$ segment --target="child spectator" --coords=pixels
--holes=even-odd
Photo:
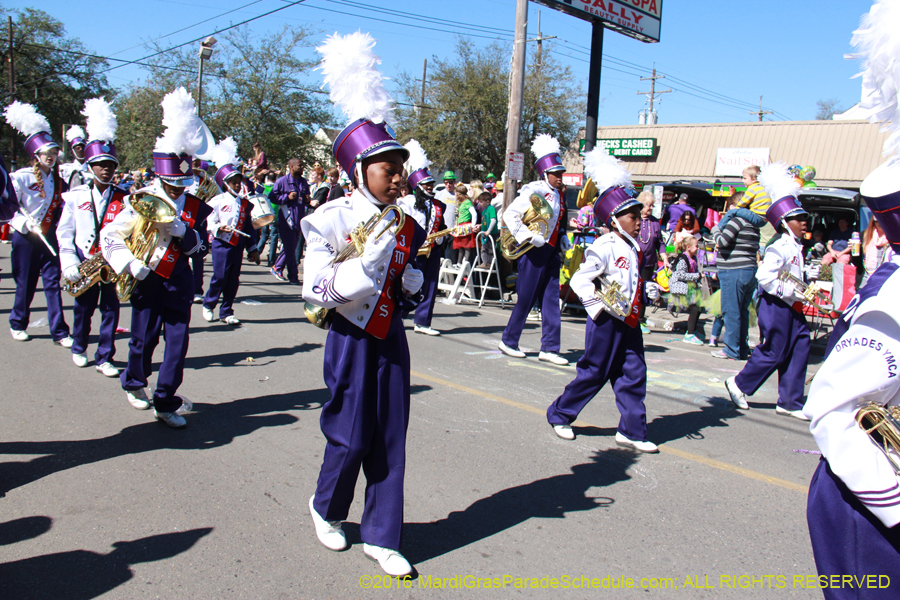
[[[468,191],[465,185],[459,184],[456,187],[455,192],[457,203],[457,226],[468,224],[474,225],[476,222],[476,216],[474,206],[471,200],[468,196]],[[475,240],[476,234],[474,231],[469,234],[456,236],[453,241],[453,248],[459,252],[458,257],[458,262],[462,263],[467,261],[471,263],[474,259]]]
[[[668,309],[674,316],[678,310],[689,312],[687,331],[683,339],[685,343],[700,345],[704,344],[696,334],[696,327],[699,316],[699,303],[701,299],[701,295],[698,283],[700,276],[698,269],[696,256],[698,248],[697,240],[693,237],[686,237],[676,243],[676,249],[679,253],[675,260],[672,275],[669,280],[670,288],[669,305]]]
[[[720,230],[724,230],[729,220],[735,215],[740,216],[755,226],[761,228],[766,224],[766,213],[771,203],[771,197],[757,180],[760,172],[760,167],[753,165],[744,169],[742,173],[742,181],[747,188],[742,198],[733,209],[729,210],[722,218],[719,223]]]
[[[491,204],[492,197],[490,192],[484,192],[479,195],[478,200],[481,210],[481,232],[489,235],[497,240],[498,226],[498,222],[496,210]],[[493,245],[488,238],[482,236],[482,243],[480,251],[481,263],[480,268],[490,268],[495,251]]]

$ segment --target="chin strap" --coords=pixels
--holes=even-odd
[[[636,252],[640,255],[641,251],[639,246],[634,238],[630,235],[624,231],[617,218],[615,215],[610,217],[610,222],[615,230],[620,233],[625,240],[633,247]]]
[[[357,161],[355,168],[357,183],[357,188],[374,206],[381,208],[387,206],[387,204],[379,201],[374,197],[368,189],[363,178],[362,165],[362,161]]]

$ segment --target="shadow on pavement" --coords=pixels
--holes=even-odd
[[[270,348],[258,351],[252,350],[245,350],[240,352],[224,353],[202,356],[190,356],[185,359],[185,368],[198,370],[213,366],[243,366],[250,367],[263,365],[274,361],[265,361],[266,358],[287,357],[302,353],[310,352],[323,346],[319,343],[302,343],[295,346],[280,348]],[[248,357],[252,357],[255,362],[251,363],[245,362]],[[158,371],[159,363],[154,363],[154,372]]]
[[[44,516],[31,516],[0,523],[0,545],[9,545],[37,537],[50,530],[52,523],[52,518]]]
[[[648,437],[655,443],[660,444],[684,438],[695,439],[701,439],[705,437],[702,430],[711,427],[729,427],[728,419],[738,418],[744,415],[731,407],[725,406],[726,399],[716,397],[709,400],[717,400],[717,405],[711,405],[699,406],[699,410],[695,410],[675,415],[665,415],[654,418],[648,425]],[[729,406],[731,401],[727,401]]]

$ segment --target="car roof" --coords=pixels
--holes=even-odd
[[[860,201],[860,197],[859,193],[855,191],[835,188],[829,188],[816,187],[812,188],[802,188],[798,194],[798,199],[805,208],[849,208],[855,210],[859,209]]]
[[[705,207],[709,207],[715,203],[715,199],[712,194],[715,185],[711,183],[681,180],[683,181],[676,181],[652,184],[655,185],[663,186],[664,190],[673,193],[676,197],[683,193],[688,195],[689,203],[694,203],[699,204]]]

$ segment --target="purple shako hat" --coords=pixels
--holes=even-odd
[[[546,172],[565,171],[565,167],[564,167],[559,153],[551,153],[540,158],[533,164],[540,178]]]
[[[777,230],[783,218],[791,216],[808,214],[796,197],[792,195],[788,195],[777,200],[773,201],[766,213],[766,217],[770,224]]]
[[[414,189],[418,185],[424,183],[434,183],[435,181],[428,168],[424,168],[415,171],[408,176],[408,182],[410,189]]]
[[[166,153],[154,151],[153,155],[154,171],[159,178],[173,186],[182,187],[186,187],[193,183],[192,160],[192,156],[185,154]]]
[[[84,156],[84,161],[89,164],[106,160],[112,160],[119,166],[115,145],[111,142],[100,140],[91,140],[85,145]]]
[[[30,135],[26,140],[24,145],[26,152],[33,156],[46,149],[60,148],[59,144],[56,143],[48,132],[41,131]]]
[[[600,194],[594,203],[594,215],[595,223],[600,224],[608,224],[612,216],[614,216],[635,206],[640,204],[634,197],[631,190],[617,186],[609,188]]]
[[[225,181],[235,176],[241,176],[242,174],[238,168],[228,162],[216,171],[215,178],[216,183],[221,189],[225,189]]]
[[[872,211],[877,221],[881,226],[895,253],[900,253],[900,165],[891,165],[889,161],[879,167],[865,178],[860,188],[862,199]]]
[[[395,150],[401,152],[404,163],[409,157],[409,151],[395,139],[394,131],[384,122],[375,123],[367,119],[358,119],[345,127],[336,138],[333,144],[333,153],[340,166],[355,180],[355,168],[358,161],[377,154]]]

